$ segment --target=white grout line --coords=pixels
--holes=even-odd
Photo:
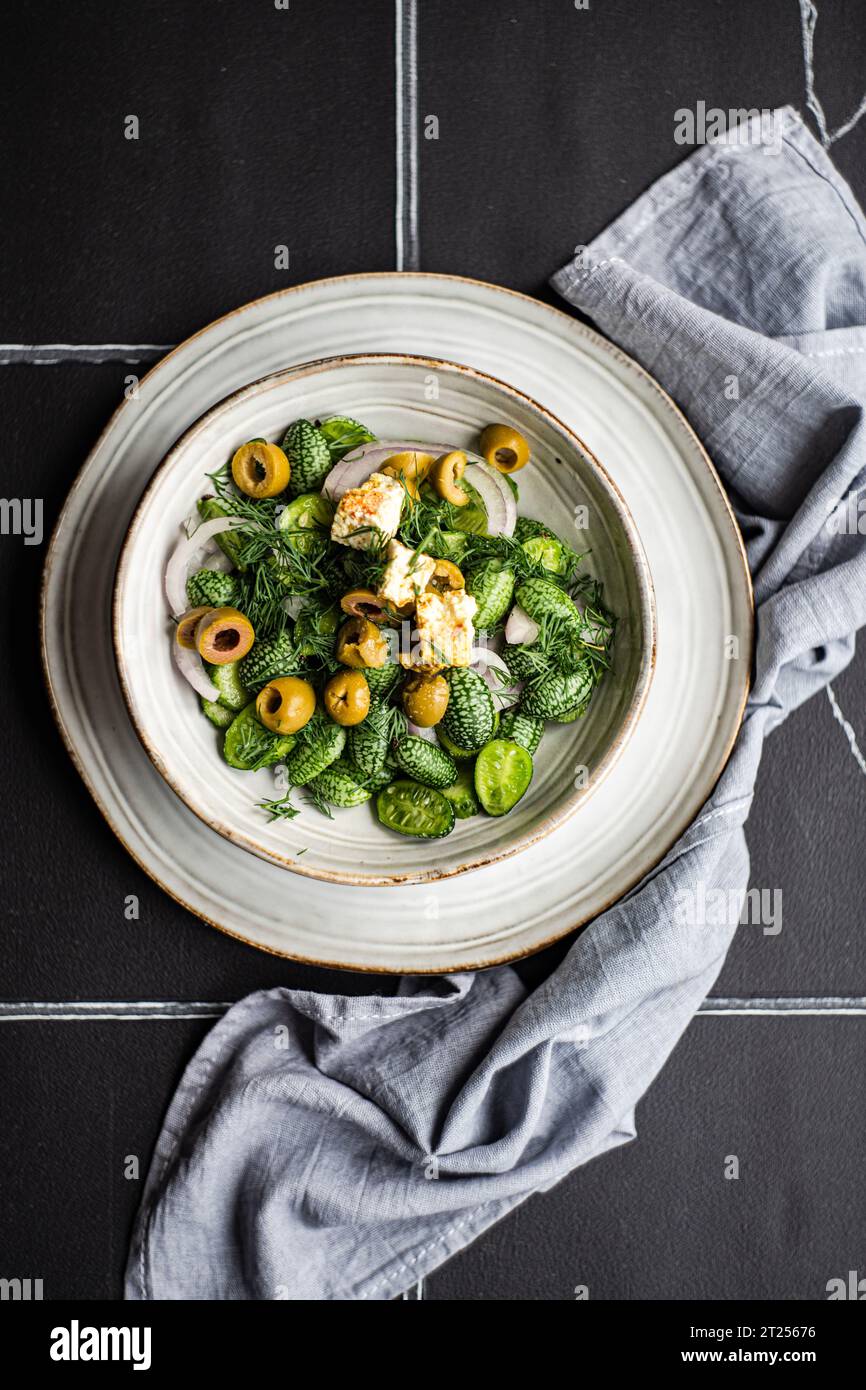
[[[0,1023],[13,1021],[123,1021],[166,1020],[222,1017],[233,1004],[229,1001],[0,1001]],[[779,997],[737,998],[710,997],[698,1008],[701,1014],[717,1016],[773,1015],[778,1016],[843,1015],[866,1016],[866,996]]]
[[[0,1022],[17,1021],[48,1021],[163,1020],[222,1017],[231,1006],[231,1002],[215,1001],[75,1001],[50,1002],[36,1001],[0,1001]]]
[[[851,117],[833,132],[829,131],[824,110],[815,90],[814,65],[814,35],[818,19],[818,11],[812,0],[799,0],[801,19],[801,34],[804,62],[807,106],[814,116],[817,123],[822,144],[827,148],[849,132],[859,121],[866,112],[866,94],[863,98]]]
[[[31,365],[53,365],[64,362],[78,362],[90,365],[116,361],[130,363],[151,362],[159,358],[172,349],[173,344],[0,344],[0,365],[26,364]]]
[[[417,103],[418,78],[417,67],[417,0],[395,0],[395,92],[396,114],[396,187],[395,216],[396,270],[419,270],[418,215],[418,126]]]
[[[718,1016],[728,1015],[739,1016],[753,1015],[760,1016],[796,1016],[839,1015],[866,1016],[866,997],[775,997],[747,999],[710,997],[700,1006],[699,1014]]]
[[[853,727],[845,717],[839,705],[831,684],[827,684],[826,689],[827,695],[834,717],[840,725],[847,739],[851,752],[861,771],[866,775],[866,758],[860,748]]]

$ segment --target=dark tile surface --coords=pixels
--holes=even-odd
[[[638,1141],[580,1169],[550,1192],[535,1197],[425,1281],[426,1298],[572,1300],[577,1284],[588,1284],[590,1299],[824,1298],[828,1279],[866,1268],[866,1200],[861,1179],[866,1096],[862,1065],[866,1019],[700,1019],[694,1023],[638,1111]],[[128,1234],[165,1104],[207,1024],[162,1021],[149,1023],[0,1023],[0,1068],[5,1078],[0,1106],[0,1161],[5,1176],[0,1213],[1,1276],[44,1279],[46,1298],[109,1298],[119,1296]],[[724,1179],[728,1156],[739,1158],[739,1180]],[[139,1159],[139,1181],[123,1176],[130,1154]],[[821,1058],[821,1067],[802,1064],[808,1055]]]
[[[463,1300],[571,1300],[577,1285],[588,1285],[590,1300],[729,1299],[824,1300],[828,1280],[866,1269],[866,1197],[861,1179],[866,1100],[862,1063],[866,1019],[696,1019],[637,1111],[638,1140],[576,1171],[553,1190],[536,1196],[425,1281],[425,1298]],[[723,1176],[729,1155],[739,1158],[739,1179]]]
[[[3,1173],[3,1199],[0,1205],[0,1277],[43,1279],[45,1299],[120,1298],[129,1235],[164,1110],[188,1058],[210,1025],[198,1022],[48,1023],[29,1021],[0,1025],[0,1071],[5,1079],[0,1096],[0,1159]],[[133,1171],[129,1158],[136,1158],[138,1177],[125,1175]]]
[[[394,240],[393,6],[388,1],[292,0],[289,9],[277,10],[271,0],[241,5],[219,0],[205,4],[143,0],[122,10],[91,0],[71,6],[24,1],[6,14],[0,62],[4,164],[8,188],[15,188],[14,216],[4,218],[4,254],[0,262],[0,341],[174,343],[236,305],[288,285],[336,273],[392,268]],[[289,269],[275,269],[275,246],[289,248]],[[139,117],[139,139],[124,138],[128,115]]]
[[[439,117],[439,140],[420,138],[421,248],[424,269],[461,273],[552,298],[545,286],[552,269],[570,258],[574,245],[590,240],[659,176],[681,161],[685,149],[674,142],[675,113],[681,108],[764,109],[790,103],[805,111],[799,10],[795,0],[680,0],[641,5],[624,0],[593,0],[588,10],[577,10],[570,0],[548,4],[477,0],[473,6],[471,56],[467,54],[465,25],[456,24],[449,0],[423,0],[420,36],[420,111]],[[816,81],[825,98],[831,130],[849,116],[863,96],[864,17],[858,0],[822,6],[815,42]],[[833,148],[841,170],[862,186],[866,161],[866,123]]]

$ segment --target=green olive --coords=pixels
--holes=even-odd
[[[327,682],[324,689],[324,704],[331,718],[339,725],[349,727],[359,724],[366,718],[370,705],[370,691],[366,678],[360,670],[349,670],[336,673]]]
[[[480,442],[481,452],[488,464],[503,473],[512,473],[523,467],[529,461],[530,451],[528,442],[520,432],[503,424],[491,424],[482,431]]]
[[[355,588],[344,594],[340,601],[340,605],[343,611],[353,616],[364,617],[375,623],[381,623],[386,620],[387,615],[376,593],[369,589],[363,588]]]
[[[256,712],[262,724],[274,733],[285,735],[297,732],[307,724],[314,713],[316,700],[313,688],[308,682],[296,677],[283,677],[273,680],[263,687],[256,699]]]
[[[449,685],[441,674],[429,675],[416,674],[409,677],[405,682],[402,689],[402,698],[404,709],[409,719],[419,727],[432,727],[439,723],[445,713],[449,699]]]
[[[375,624],[364,617],[357,616],[350,619],[342,625],[337,635],[336,654],[338,660],[344,665],[360,670],[367,667],[380,668],[386,664],[389,652],[388,645]]]

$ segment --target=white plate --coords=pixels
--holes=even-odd
[[[152,479],[135,515],[119,561],[114,616],[115,647],[124,693],[136,728],[155,766],[196,815],[232,842],[305,876],[354,885],[393,885],[434,880],[491,864],[526,848],[564,822],[602,783],[634,729],[650,683],[654,653],[654,615],[648,567],[624,501],[580,440],[535,402],[476,370],[429,358],[357,355],[308,364],[272,375],[241,390],[210,411],[178,441]],[[289,422],[300,417],[315,419],[340,414],[362,419],[381,439],[439,440],[455,448],[476,448],[481,429],[492,420],[515,426],[530,443],[532,463],[519,474],[521,514],[544,519],[576,548],[590,553],[581,570],[603,581],[605,600],[618,618],[613,661],[585,717],[570,724],[548,724],[528,791],[508,817],[477,816],[458,822],[446,841],[410,839],[385,830],[378,822],[370,804],[336,812],[330,821],[296,794],[297,820],[269,820],[256,803],[276,795],[272,769],[247,774],[230,768],[219,755],[213,727],[202,718],[195,695],[174,664],[163,580],[165,566],[209,479],[245,440],[258,436],[280,440]]]
[[[57,526],[46,563],[42,653],[62,737],[109,823],[140,864],[172,895],[210,923],[264,949],[323,964],[408,973],[486,966],[536,950],[604,909],[659,860],[702,806],[729,756],[745,705],[751,661],[753,601],[742,541],[718,480],[698,441],[666,393],[618,349],[565,314],[507,290],[445,276],[388,274],[345,277],[294,288],[239,309],[178,347],[142,381],[139,398],[121,405],[79,476]],[[226,841],[200,823],[153,769],[128,720],[114,666],[109,622],[114,564],[142,485],[176,438],[210,406],[248,381],[305,360],[349,352],[409,352],[461,361],[516,384],[572,427],[604,463],[628,503],[646,552],[656,596],[658,631],[656,671],[642,717],[621,758],[593,797],[567,823],[519,856],[462,877],[417,887],[355,888],[291,876]]]

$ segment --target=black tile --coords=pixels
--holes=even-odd
[[[535,1196],[425,1281],[425,1298],[571,1300],[577,1285],[588,1285],[590,1299],[823,1299],[828,1279],[866,1270],[862,1233],[866,1219],[860,1138],[866,1117],[862,1064],[864,1019],[700,1019],[695,1021],[638,1111],[638,1140],[581,1168],[548,1193]],[[0,1023],[0,1067],[5,1078],[0,1113],[0,1175],[5,1199],[0,1210],[0,1247],[4,1277],[43,1278],[46,1298],[118,1297],[129,1230],[165,1108],[186,1062],[209,1024],[161,1021],[148,1023]],[[126,1156],[138,1156],[141,1181],[124,1178]],[[739,1179],[726,1181],[723,1170],[730,1154],[739,1158]]]
[[[247,5],[143,0],[120,11],[93,0],[74,5],[24,4],[6,14],[0,71],[6,200],[0,273],[0,341],[176,342],[226,310],[264,293],[325,275],[394,267],[393,5],[387,0],[351,6],[338,0],[295,0],[283,11],[269,0]],[[274,247],[289,247],[289,269],[275,269]],[[126,116],[139,117],[139,139],[125,139]]]
[[[638,1140],[579,1169],[550,1192],[534,1197],[424,1281],[426,1299],[477,1300],[572,1300],[578,1285],[588,1286],[590,1300],[826,1299],[827,1282],[854,1269],[866,1276],[866,1199],[861,1178],[866,1101],[862,1062],[866,1019],[698,1018],[637,1110]],[[739,1179],[725,1179],[726,1159],[739,1159]]]
[[[531,0],[478,0],[457,24],[449,0],[424,0],[420,29],[420,240],[422,268],[474,276],[547,297],[546,280],[571,255],[574,244],[588,242],[658,177],[681,161],[686,151],[674,141],[677,109],[695,109],[697,101],[724,109],[770,108],[789,103],[806,113],[799,12],[789,0],[770,0],[757,6],[750,0],[656,0],[652,5],[610,0],[579,10],[568,0],[543,6]],[[822,9],[815,42],[818,86],[837,126],[861,99],[866,30],[857,0],[841,5]],[[861,197],[866,199],[866,121],[833,147],[833,154]],[[424,138],[427,115],[439,118],[438,140]]]
[[[854,758],[843,730],[834,717],[827,694],[822,692],[793,714],[765,743],[752,811],[746,829],[751,861],[750,886],[780,894],[782,929],[777,935],[766,934],[762,925],[741,925],[713,993],[741,997],[777,993],[795,995],[866,995],[866,938],[863,931],[862,904],[866,898],[866,856],[863,852],[863,822],[866,815],[866,778]],[[866,651],[861,647],[850,667],[833,684],[838,703],[866,749],[866,730],[862,694],[866,680]]]
[[[42,1279],[44,1299],[120,1299],[129,1237],[163,1115],[184,1066],[210,1024],[169,1021],[138,1023],[132,1021],[100,1024],[23,1022],[0,1024],[0,1066],[4,1076],[0,1130],[3,1202],[0,1206],[0,1275],[7,1278]],[[138,1177],[125,1175],[134,1171],[129,1158],[137,1159]]]

